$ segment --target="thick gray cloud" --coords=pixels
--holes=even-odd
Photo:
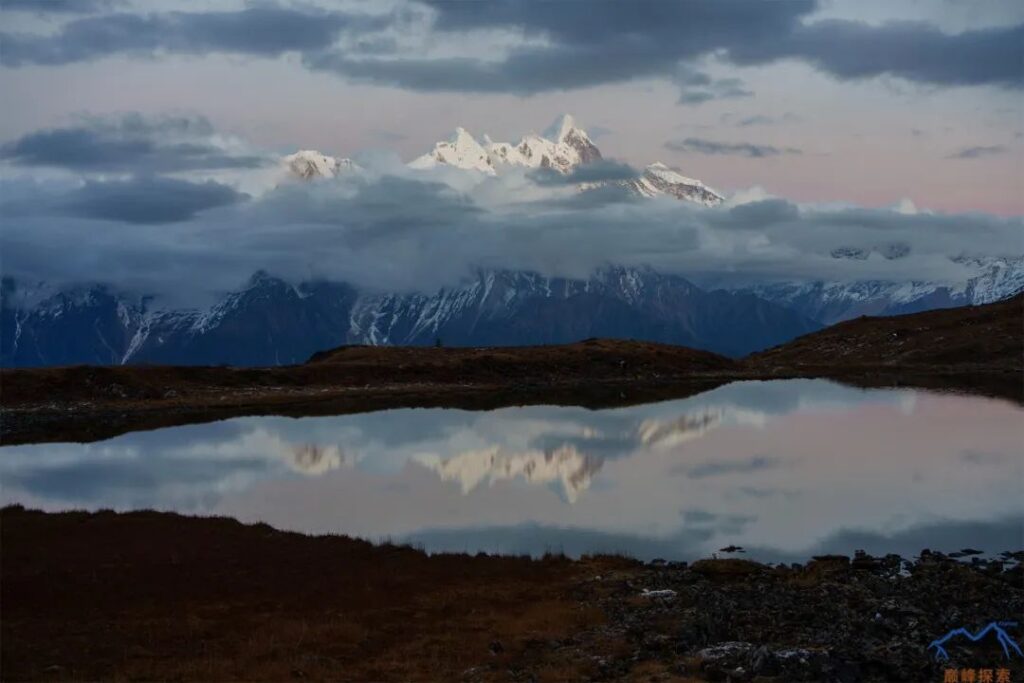
[[[1019,89],[1024,81],[1024,26],[967,31],[949,35],[928,24],[904,22],[876,26],[850,21],[804,22],[816,3],[802,0],[769,2],[687,3],[593,1],[582,11],[577,3],[498,2],[485,5],[438,1],[430,3],[438,13],[434,31],[451,33],[481,29],[503,29],[546,37],[550,44],[512,50],[503,59],[388,57],[360,58],[334,51],[306,56],[310,68],[331,70],[361,81],[384,83],[413,89],[529,93],[595,85],[640,77],[659,76],[677,80],[680,65],[715,53],[740,65],[760,65],[788,58],[804,61],[842,80],[890,75],[929,85],[995,85]],[[736,79],[683,83],[680,103],[695,104],[724,97],[746,96],[750,92]]]
[[[118,4],[120,0],[4,0],[2,8],[6,11],[25,11],[39,14],[48,13],[90,13],[108,9]]]
[[[390,175],[343,178],[327,182],[283,185],[249,201],[226,186],[154,178],[54,188],[0,187],[0,194],[21,199],[0,208],[5,218],[2,246],[5,272],[22,279],[72,283],[99,279],[159,294],[171,292],[190,299],[235,288],[260,267],[292,280],[319,277],[381,290],[429,291],[456,283],[480,268],[530,270],[553,276],[584,277],[602,264],[643,265],[693,278],[742,277],[751,282],[810,279],[963,280],[967,271],[947,256],[967,253],[1020,255],[1021,220],[979,215],[906,215],[887,210],[802,208],[780,199],[709,210],[670,200],[608,202],[599,191],[579,193],[574,188],[537,186],[532,194],[508,178],[485,179],[479,187],[461,192],[424,174]],[[895,242],[908,245],[909,254],[901,259],[835,259],[831,254],[838,247],[866,249]],[[169,223],[159,232],[132,230],[140,223]],[[52,244],[76,245],[55,255]],[[186,262],[191,275],[183,280],[180,270]],[[544,198],[552,193],[565,199]]]
[[[21,151],[10,159],[24,164],[0,181],[4,229],[0,237],[5,273],[20,279],[65,284],[99,280],[153,294],[175,293],[188,302],[237,287],[259,268],[294,281],[312,278],[347,281],[361,287],[391,291],[431,291],[458,283],[479,268],[527,270],[550,276],[585,277],[602,265],[645,266],[706,282],[751,283],[816,279],[962,282],[969,276],[967,267],[949,260],[956,255],[1021,256],[1022,219],[976,214],[908,214],[882,209],[800,206],[780,198],[707,208],[666,198],[638,199],[613,182],[636,176],[632,168],[609,160],[561,180],[544,173],[508,172],[492,178],[444,167],[429,171],[407,169],[398,159],[367,157],[362,170],[315,182],[289,181],[281,168],[209,173],[206,154],[181,154],[180,142],[224,141],[205,121],[188,119],[175,123],[143,118],[76,125],[105,140],[114,151],[89,143],[67,151],[45,143],[48,131],[31,134],[11,146]],[[267,176],[251,199],[225,183],[234,176],[243,187],[249,175]],[[33,173],[37,163],[60,164],[63,174]],[[901,245],[900,259],[875,258],[890,245]],[[138,138],[158,146],[155,152],[128,143]],[[865,259],[835,259],[836,252],[867,254]],[[574,182],[600,183],[596,189],[579,193]],[[160,230],[139,230],[139,224],[163,224]],[[177,169],[173,179],[151,171]],[[151,161],[165,153],[173,162]],[[56,252],[53,244],[75,246]],[[240,141],[229,148],[249,149]]]
[[[692,68],[686,64],[680,64],[673,78],[674,82],[680,86],[679,104],[690,105],[698,105],[711,100],[740,98],[754,96],[753,91],[749,90],[740,79],[734,78],[713,79],[707,74]]]
[[[28,64],[64,64],[95,59],[117,54],[133,54],[150,55],[158,51],[183,54],[204,54],[220,52],[262,56],[277,56],[287,52],[322,49],[331,45],[345,29],[368,29],[381,26],[383,20],[335,12],[304,11],[271,7],[253,7],[233,12],[175,12],[145,15],[125,13],[92,16],[71,21],[51,35],[0,33],[4,48],[0,56],[0,63],[10,67]]]
[[[795,204],[783,199],[766,199],[760,201],[741,204],[709,217],[711,223],[717,227],[744,230],[761,230],[776,226],[799,221],[801,217],[799,209]]]
[[[33,132],[0,146],[0,158],[19,166],[37,166],[61,168],[81,172],[165,172],[195,170],[253,168],[277,162],[267,156],[225,149],[210,123],[202,117],[165,117],[147,118],[135,113],[112,119],[88,119],[75,126]]]
[[[231,187],[211,181],[196,183],[169,178],[145,177],[124,181],[88,182],[79,190],[67,196],[63,205],[66,212],[75,216],[132,223],[153,224],[183,221],[192,218],[201,211],[238,202],[245,198]]]
[[[424,91],[453,91],[525,94],[590,86],[631,79],[640,69],[647,75],[656,75],[659,70],[643,65],[604,63],[600,68],[590,65],[603,56],[600,51],[553,47],[538,51],[531,49],[515,50],[502,61],[484,61],[467,57],[435,58],[406,57],[380,58],[353,57],[341,52],[331,51],[312,53],[305,56],[304,62],[309,69],[338,73],[354,81],[395,86]]]
[[[0,205],[0,212],[7,221],[18,222],[42,218],[48,221],[60,221],[62,217],[139,224],[155,224],[185,221],[193,218],[202,211],[243,201],[247,197],[228,186],[212,181],[196,183],[172,178],[145,176],[123,180],[101,181],[87,181],[79,187],[53,191],[27,191],[23,185],[17,192],[5,193],[12,198]],[[80,239],[91,237],[83,227]]]
[[[1024,25],[945,33],[930,24],[902,22],[878,26],[846,20],[809,21],[816,7],[814,0],[794,0],[681,3],[652,0],[592,0],[588,3],[507,1],[475,3],[428,0],[427,45],[452,44],[450,37],[491,30],[532,39],[483,57],[470,53],[429,56],[395,37],[396,32],[406,36],[410,17],[422,15],[422,4],[412,3],[389,14],[367,15],[259,5],[237,11],[146,14],[114,13],[74,19],[51,35],[5,32],[0,37],[4,45],[0,60],[6,65],[71,63],[117,54],[137,55],[231,53],[272,57],[298,51],[308,69],[331,71],[353,80],[427,91],[505,92],[524,94],[592,86],[648,76],[679,81],[679,70],[692,71],[691,65],[712,55],[739,65],[761,65],[783,59],[798,59],[842,80],[889,75],[928,85],[994,85],[1019,89],[1024,81]],[[697,104],[713,99],[750,96],[751,91],[736,78],[682,78],[680,103]],[[99,0],[81,3],[53,0],[44,4],[52,10],[101,7]],[[344,35],[352,39],[343,45],[337,40]]]
[[[528,177],[539,185],[546,186],[572,186],[583,183],[602,183],[631,180],[640,177],[640,172],[626,164],[608,159],[602,159],[592,163],[578,166],[569,173],[564,174],[547,168],[537,169],[528,173]]]
[[[688,105],[697,105],[711,100],[741,98],[754,96],[754,92],[746,88],[739,79],[728,78],[715,81],[707,88],[698,90],[684,89],[680,94],[678,103]]]
[[[889,75],[920,83],[945,86],[990,84],[1013,88],[1024,88],[1024,25],[967,31],[957,34],[946,34],[927,24],[916,22],[893,22],[880,26],[836,20],[794,26],[790,32],[778,40],[757,40],[727,46],[729,58],[739,64],[755,65],[783,58],[801,59],[840,79],[858,79]]]
[[[1002,145],[996,145],[992,146],[973,146],[964,148],[947,156],[948,159],[974,159],[1003,154],[1008,151],[1006,147]]]
[[[680,141],[667,141],[664,146],[672,151],[713,155],[725,155],[742,156],[752,158],[761,158],[777,156],[784,154],[801,154],[801,150],[791,147],[780,148],[770,145],[741,142],[737,143],[716,141],[700,138],[691,137]]]
[[[434,32],[454,34],[482,29],[504,29],[528,36],[545,36],[549,44],[512,49],[499,60],[458,57],[430,58],[404,56],[363,58],[332,50],[306,54],[306,64],[313,69],[334,71],[352,79],[420,90],[531,93],[590,86],[652,76],[676,78],[680,61],[697,58],[736,43],[767,40],[789,31],[796,20],[814,9],[814,0],[781,0],[774,2],[674,3],[646,0],[625,3],[609,0],[588,1],[585,11],[578,3],[536,3],[517,1],[489,3],[427,2],[438,13],[433,26]],[[723,79],[689,97],[689,104],[705,97],[743,96],[745,88],[735,79]]]

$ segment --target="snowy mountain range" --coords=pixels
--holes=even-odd
[[[123,294],[102,285],[55,293],[32,305],[23,304],[28,294],[10,279],[4,280],[0,325],[0,362],[6,366],[147,363],[262,365],[302,363],[317,351],[344,344],[432,345],[438,340],[450,346],[516,345],[572,342],[591,337],[635,338],[674,343],[739,356],[817,329],[815,321],[746,292],[707,291],[678,276],[660,274],[648,268],[606,267],[586,279],[550,278],[524,271],[481,271],[463,285],[426,294],[364,292],[346,283],[305,282],[294,285],[260,271],[242,288],[205,310],[164,309],[148,298]]]
[[[458,127],[449,139],[437,142],[431,151],[407,163],[411,169],[426,170],[447,166],[494,176],[514,168],[549,169],[562,174],[569,174],[579,167],[601,161],[604,157],[586,132],[578,126],[571,115],[564,114],[541,135],[533,133],[524,136],[518,143],[496,142],[485,134],[480,142],[464,128]],[[700,181],[683,175],[659,161],[646,167],[637,177],[612,181],[579,183],[580,190],[586,190],[612,183],[622,186],[637,196],[648,197],[666,196],[714,207],[724,201],[724,197]],[[358,170],[358,165],[350,159],[331,157],[312,150],[305,150],[285,157],[284,163],[291,175],[303,179],[334,177],[345,170]]]
[[[0,312],[0,364],[9,367],[84,363],[107,364],[140,363],[267,365],[301,363],[317,351],[344,344],[397,345],[430,345],[471,346],[564,343],[592,337],[633,338],[672,343],[738,356],[779,344],[828,324],[860,315],[898,314],[948,306],[987,303],[1024,290],[1024,257],[971,260],[980,273],[958,287],[925,283],[860,282],[850,283],[784,283],[731,290],[706,290],[681,277],[643,268],[604,267],[585,279],[551,278],[525,271],[479,271],[462,285],[429,293],[387,293],[363,291],[347,283],[318,281],[293,284],[263,272],[256,273],[244,287],[205,309],[166,309],[152,298],[124,293],[103,285],[52,292],[42,297],[6,277],[3,282]]]
[[[0,290],[0,366],[148,363],[260,365],[302,363],[317,351],[344,344],[469,346],[565,343],[592,337],[633,338],[678,344],[738,356],[772,346],[829,324],[862,315],[885,315],[994,301],[1024,290],[1024,257],[955,257],[951,259],[972,274],[959,283],[867,280],[850,282],[800,281],[743,285],[697,282],[644,267],[606,266],[581,279],[547,277],[532,271],[480,270],[456,286],[425,292],[369,292],[344,281],[291,282],[259,271],[244,286],[205,308],[171,308],[146,293],[122,291],[114,282],[64,288],[3,278]],[[449,166],[490,177],[516,168],[545,169],[565,175],[603,160],[600,150],[570,116],[563,116],[543,135],[528,134],[517,143],[495,142],[485,135],[481,143],[464,129],[408,164],[414,171]],[[701,182],[655,162],[634,178],[610,180],[641,197],[665,196],[714,207],[724,198]],[[281,159],[282,173],[305,182],[365,171],[353,161],[303,149]],[[834,259],[906,258],[910,250],[898,244],[882,244],[871,249],[842,248],[832,251]],[[596,184],[580,182],[580,192]]]
[[[922,281],[897,282],[877,280],[849,282],[829,282],[823,281],[775,283],[737,289],[791,309],[805,316],[827,325],[864,315],[896,315],[938,308],[989,303],[1005,298],[1024,290],[1024,257],[958,257],[950,259],[974,272],[973,276],[954,285]]]
[[[450,140],[436,143],[432,151],[415,159],[409,164],[411,168],[427,169],[443,164],[494,175],[506,167],[549,168],[562,173],[568,173],[581,164],[592,163],[602,159],[601,153],[584,131],[576,126],[574,119],[569,115],[564,115],[549,128],[543,136],[535,134],[526,135],[516,144],[492,141],[486,134],[482,144],[463,128],[458,127]]]

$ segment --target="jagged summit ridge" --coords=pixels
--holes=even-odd
[[[534,169],[546,168],[568,175],[578,166],[600,161],[604,156],[584,129],[579,126],[571,114],[563,114],[541,134],[531,133],[526,135],[517,143],[494,141],[489,135],[483,134],[481,143],[462,127],[457,128],[455,133],[449,140],[436,143],[432,151],[411,161],[408,166],[418,169],[430,169],[442,164],[495,176],[506,168],[519,167]],[[645,168],[639,177],[618,183],[636,195],[646,197],[666,196],[710,206],[720,204],[725,198],[699,180],[687,177],[660,162],[656,162]],[[580,189],[590,189],[603,183],[588,183]]]
[[[638,194],[649,197],[665,195],[702,204],[706,206],[715,206],[724,202],[724,197],[699,180],[685,176],[661,162],[656,162],[646,167],[639,178],[627,182],[631,189]]]
[[[496,141],[486,134],[478,139],[464,127],[458,126],[449,138],[436,143],[431,151],[410,161],[408,165],[411,169],[428,170],[446,166],[495,176],[510,168],[550,169],[563,174],[572,173],[578,166],[595,163],[603,159],[601,152],[587,133],[570,114],[562,114],[542,134],[528,133],[516,143]],[[613,183],[640,197],[668,197],[713,206],[724,202],[723,196],[699,180],[686,176],[660,162],[648,166],[635,178],[617,181],[581,183],[577,186],[583,191]],[[362,170],[352,159],[329,156],[315,150],[301,150],[282,158],[282,163],[289,176],[304,180],[335,177],[344,172]]]
[[[568,115],[563,115],[542,135],[532,133],[525,136],[517,143],[494,141],[486,134],[482,136],[482,144],[463,127],[458,127],[448,140],[438,142],[431,151],[411,161],[408,166],[418,169],[431,169],[441,164],[494,175],[503,167],[514,166],[530,168],[550,168],[565,174],[580,164],[593,162],[601,158],[601,153],[592,142],[586,132],[576,126],[574,119]]]
[[[557,118],[549,128],[544,131],[543,136],[556,142],[563,142],[572,130],[576,129],[576,123],[574,118],[569,114],[564,114]]]
[[[481,172],[491,175],[495,174],[489,152],[465,129],[459,126],[448,140],[436,143],[432,151],[408,163],[411,168],[424,169],[433,168],[440,164]]]

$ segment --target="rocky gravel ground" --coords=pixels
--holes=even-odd
[[[426,554],[408,546],[378,545],[341,536],[308,536],[218,517],[192,517],[149,511],[48,513],[11,506],[0,509],[0,670],[3,680],[106,680],[585,681],[937,681],[941,683],[1010,683],[1024,681],[1023,628],[1006,622],[1024,621],[1024,550],[993,556],[968,548],[949,555],[923,550],[918,557],[820,556],[804,564],[768,565],[737,558],[741,548],[722,548],[723,557],[692,562],[643,562],[620,556],[538,558],[455,554]]]
[[[639,568],[620,569],[590,579],[577,587],[577,598],[583,605],[600,607],[607,622],[567,640],[535,644],[537,663],[554,656],[591,662],[587,677],[596,680],[827,681],[945,681],[948,670],[956,670],[957,681],[982,680],[986,670],[995,682],[1000,674],[1012,681],[1024,681],[1024,659],[1008,645],[1008,658],[994,631],[977,643],[958,636],[944,644],[947,661],[930,642],[961,626],[975,633],[995,620],[1020,647],[1021,628],[1007,623],[1024,617],[1024,552],[1006,553],[995,559],[957,558],[926,550],[912,562],[897,556],[821,556],[803,565],[771,566],[740,559],[701,560],[692,564],[656,561]],[[533,667],[503,672],[521,680],[534,680]],[[496,672],[485,667],[468,672],[467,679],[486,679]],[[962,669],[975,672],[959,679]]]

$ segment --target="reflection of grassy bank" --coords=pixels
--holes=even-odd
[[[803,565],[775,568],[742,560],[703,560],[692,565],[658,562],[647,565],[619,556],[581,559],[427,555],[410,548],[371,544],[338,536],[310,537],[220,518],[192,518],[156,512],[47,514],[10,506],[2,511],[2,663],[5,679],[143,679],[528,680],[630,679],[723,680],[739,668],[775,680],[941,680],[941,668],[924,651],[930,640],[953,627],[1020,615],[1024,607],[1022,571],[991,564],[969,566],[932,553],[911,566],[893,555],[882,558],[829,556]],[[959,666],[1002,665],[996,644],[956,644],[949,651]],[[1010,662],[1016,681],[1024,662]]]

